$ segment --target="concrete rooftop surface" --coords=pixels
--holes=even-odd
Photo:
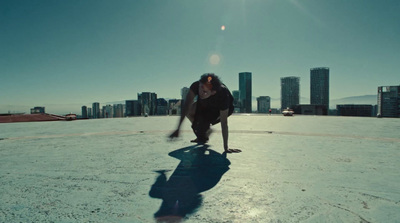
[[[400,222],[400,119],[388,119],[349,117],[304,116],[232,115],[229,119],[229,144],[231,148],[242,149],[242,153],[224,154],[220,125],[213,126],[213,133],[208,144],[204,146],[190,143],[195,137],[187,119],[183,124],[181,137],[173,141],[166,139],[177,125],[178,116],[105,119],[93,120],[0,124],[0,222]]]

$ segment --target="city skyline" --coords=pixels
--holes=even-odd
[[[99,102],[92,102],[81,104],[77,103],[71,104],[52,104],[48,105],[44,104],[40,104],[39,107],[45,107],[47,113],[51,113],[61,115],[70,114],[68,113],[79,114],[81,111],[81,107],[84,106],[91,110],[94,104],[99,104],[94,107],[100,107],[107,105],[116,105],[125,104],[129,101],[139,101],[139,98],[134,99],[132,98],[119,101],[107,102],[103,102],[95,100]],[[337,104],[366,104],[377,105],[378,101],[377,102],[378,93],[373,95],[369,95],[353,96],[330,100],[334,102],[331,105],[330,109],[335,109]],[[27,113],[34,107],[38,107],[37,105],[33,106],[27,105],[17,106],[16,107],[18,110],[11,110],[0,112],[1,113]],[[281,109],[282,104],[281,103],[282,97],[274,98],[269,97],[271,96],[266,96],[270,98],[271,108],[276,109]],[[252,112],[257,112],[257,97],[266,97],[264,96],[252,96]],[[300,104],[310,104],[310,98],[300,95]],[[170,98],[162,97],[159,99],[174,100],[178,101],[182,99],[178,98]],[[240,91],[236,90],[231,93],[238,92]],[[142,94],[138,93],[134,95]],[[95,108],[95,112],[97,109]]]
[[[301,1],[292,0],[282,1],[198,1],[194,2],[180,1],[120,1],[116,2],[100,1],[13,1],[0,1],[0,24],[3,28],[0,38],[0,71],[2,95],[0,102],[0,112],[19,111],[21,107],[48,106],[67,106],[64,111],[79,110],[82,105],[89,105],[96,101],[103,103],[135,99],[137,92],[155,92],[163,98],[180,98],[180,89],[199,79],[201,74],[211,72],[219,76],[231,91],[238,90],[237,74],[244,71],[252,73],[252,96],[270,96],[272,100],[280,97],[280,77],[299,76],[301,81],[300,97],[310,96],[309,69],[315,67],[330,67],[330,99],[376,94],[378,86],[398,85],[400,70],[397,64],[400,57],[400,29],[398,25],[400,5],[397,1],[319,1],[315,0]]]

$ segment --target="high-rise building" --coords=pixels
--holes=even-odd
[[[271,108],[270,103],[271,103],[270,98],[269,96],[261,96],[257,98],[257,112],[260,113],[268,113],[270,108]]]
[[[88,118],[93,118],[92,112],[92,108],[90,107],[87,108]]]
[[[310,104],[315,105],[322,105],[326,106],[327,109],[329,109],[329,68],[323,67],[319,67],[321,68],[314,68],[310,69]]]
[[[100,104],[97,102],[93,103],[92,106],[93,118],[96,119],[100,118]]]
[[[109,105],[105,105],[107,106],[103,106],[103,118],[113,118],[114,114],[113,116],[113,106]]]
[[[294,107],[295,106],[299,104],[300,94],[300,78],[291,76],[292,77],[285,77],[281,78],[281,109],[283,110],[289,108],[293,109]]]
[[[393,117],[400,118],[400,85],[398,86],[384,86],[378,87],[378,100],[377,98],[378,106],[378,117]]]
[[[252,73],[250,72],[242,72],[240,73],[239,74],[239,90],[240,94],[239,95],[239,99],[241,107],[240,112],[245,113],[251,113],[252,111]]]
[[[81,108],[82,112],[82,117],[83,119],[87,119],[88,117],[88,113],[87,106],[82,106],[82,110]]]
[[[141,114],[141,109],[140,104],[138,100],[126,100],[125,105],[126,111],[126,115],[127,117],[140,116]]]
[[[113,110],[114,112],[113,117],[124,117],[124,105],[122,104],[114,104],[113,106]]]
[[[156,114],[157,98],[157,94],[149,92],[143,92],[140,94],[138,94],[138,100],[140,104],[141,108],[141,115],[154,115]]]

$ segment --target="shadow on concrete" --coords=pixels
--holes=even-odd
[[[159,175],[150,190],[149,195],[153,198],[158,198],[163,200],[160,209],[153,215],[158,222],[179,222],[189,214],[195,213],[202,204],[202,197],[201,192],[206,191],[212,188],[219,182],[221,178],[229,169],[230,162],[227,158],[225,153],[221,154],[213,150],[209,149],[207,145],[197,145],[178,149],[168,154],[181,161],[168,180],[166,174],[167,170],[162,170],[156,171]]]

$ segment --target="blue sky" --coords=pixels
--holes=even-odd
[[[231,90],[238,90],[238,72],[253,72],[253,96],[263,96],[280,97],[280,77],[299,76],[301,97],[309,98],[309,69],[315,67],[330,67],[330,99],[343,97],[376,94],[377,86],[400,85],[400,1],[396,0],[231,0],[204,0],[200,1],[178,0],[119,0],[115,1],[87,0],[28,0],[0,0],[0,87],[1,91],[0,112],[18,110],[18,106],[44,106],[49,107],[63,104],[88,105],[96,101],[103,103],[137,98],[137,93],[147,91],[156,92],[158,97],[179,98],[181,88],[189,85],[204,73],[215,72]]]

